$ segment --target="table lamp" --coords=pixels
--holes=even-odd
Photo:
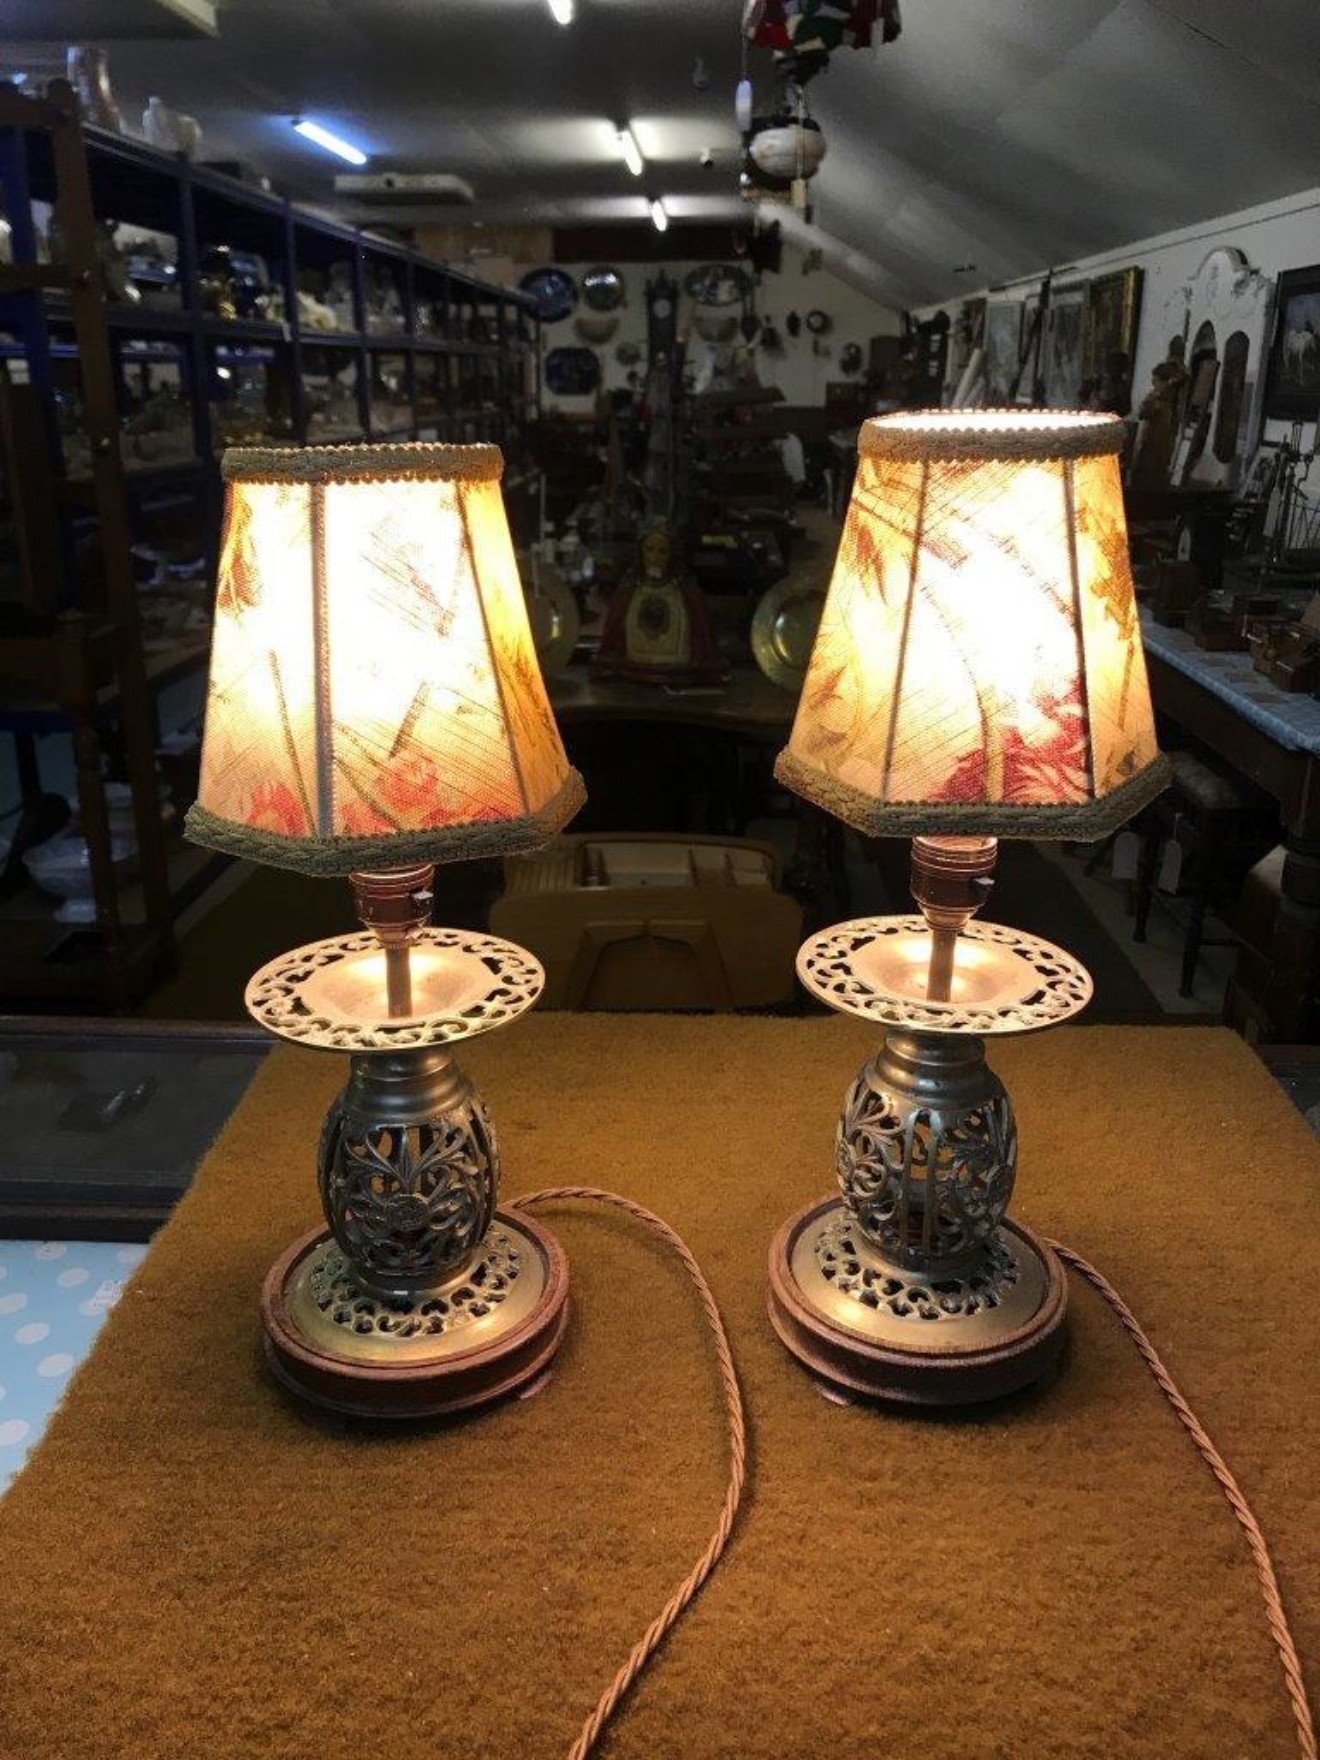
[[[498,1210],[499,1148],[484,1102],[452,1059],[450,1046],[508,1023],[534,1003],[544,982],[540,965],[520,947],[488,935],[429,926],[433,864],[533,850],[555,833],[583,803],[582,782],[566,758],[539,673],[501,496],[499,448],[413,444],[312,449],[235,450],[225,454],[226,499],[198,796],[186,823],[193,841],[242,857],[315,875],[348,876],[364,930],[295,949],[259,970],[245,992],[249,1013],[272,1033],[303,1045],[349,1053],[350,1078],[326,1116],[317,1163],[325,1225],[293,1244],[273,1265],[261,1297],[267,1356],[278,1379],[311,1401],[347,1414],[403,1418],[465,1410],[527,1386],[546,1371],[567,1322],[567,1263],[543,1225]]]
[[[838,1392],[936,1406],[974,1402],[1013,1391],[1045,1373],[1061,1349],[1067,1292],[1057,1255],[1006,1214],[1017,1168],[1017,1130],[1008,1093],[985,1062],[985,1037],[1043,1028],[1079,1012],[1092,995],[1089,974],[1064,951],[1024,932],[972,920],[989,892],[999,837],[1102,838],[1165,786],[1168,762],[1158,753],[1129,563],[1118,462],[1124,424],[1110,416],[1051,411],[915,411],[866,422],[847,520],[792,733],[775,771],[787,787],[869,836],[912,835],[912,891],[922,915],[868,918],[836,925],[804,943],[796,963],[805,987],[828,1006],[876,1023],[886,1036],[847,1092],[835,1142],[840,1196],[812,1204],[782,1227],[771,1248],[768,1299],[771,1321],[787,1347]]]

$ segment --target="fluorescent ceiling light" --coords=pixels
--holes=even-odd
[[[644,168],[643,157],[630,127],[624,126],[617,130],[617,140],[620,153],[630,172],[635,176],[641,176]]]
[[[650,212],[652,221],[656,229],[662,233],[667,230],[669,223],[669,218],[662,199],[658,198],[650,200]]]
[[[550,12],[555,21],[562,26],[567,26],[573,23],[575,14],[575,0],[547,0]]]
[[[364,166],[368,161],[368,155],[315,122],[301,119],[293,123],[295,131],[328,152],[355,166]]]

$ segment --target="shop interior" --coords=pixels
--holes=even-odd
[[[0,1691],[15,1758],[325,1754],[824,1755],[843,1745],[974,1756],[1304,1755],[1320,1680],[1319,1407],[1307,1340],[1320,1226],[1320,12],[1297,0],[11,0],[0,8],[0,1129],[0,1561],[13,1568],[14,1687]],[[1093,1248],[1176,1375],[1189,1446],[1079,1255]],[[60,1527],[76,1489],[103,1507],[81,1549]],[[838,1590],[853,1545],[880,1607]],[[177,1488],[178,1551],[144,1504]],[[709,1559],[677,1590],[725,1496]]]

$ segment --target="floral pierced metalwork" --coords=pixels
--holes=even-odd
[[[862,918],[836,925],[807,941],[799,952],[797,969],[804,986],[831,1008],[892,1028],[910,1028],[935,1033],[965,1033],[979,1036],[1023,1032],[1050,1026],[1079,1012],[1090,1000],[1094,988],[1087,969],[1060,947],[1010,927],[977,921],[969,923],[959,939],[1017,958],[1002,961],[1006,969],[1022,980],[1015,990],[982,1002],[964,1000],[932,1001],[920,995],[879,988],[858,970],[858,956],[876,943],[898,936],[928,936],[929,930],[921,915]]]
[[[509,1297],[523,1268],[517,1242],[503,1228],[492,1228],[482,1256],[462,1282],[445,1291],[419,1291],[414,1299],[381,1297],[366,1290],[340,1247],[328,1243],[309,1275],[311,1295],[320,1311],[335,1324],[356,1335],[386,1335],[405,1340],[452,1333],[489,1314]]]
[[[889,1087],[877,1060],[864,1067],[847,1093],[836,1135],[836,1166],[842,1192],[864,1237],[893,1264],[933,1271],[941,1267],[953,1271],[987,1241],[1007,1211],[1015,1178],[1018,1140],[1016,1124],[1007,1094],[990,1071],[981,1063],[982,1091],[972,1103],[921,1104]]]
[[[964,1318],[996,1309],[1020,1279],[1020,1269],[1014,1254],[999,1235],[992,1239],[973,1267],[958,1275],[917,1276],[886,1264],[876,1264],[868,1254],[866,1244],[845,1210],[828,1219],[814,1245],[821,1276],[838,1290],[854,1298],[860,1306],[875,1311],[883,1311],[902,1321],[927,1322]]]
[[[313,943],[284,953],[257,972],[246,989],[245,1004],[250,1015],[274,1035],[318,1048],[347,1051],[388,1051],[440,1046],[475,1037],[510,1023],[534,1005],[544,985],[544,969],[527,951],[502,938],[450,928],[427,928],[414,941],[415,955],[439,950],[465,957],[472,980],[456,1004],[392,1021],[387,1014],[383,977],[378,1014],[347,1014],[325,1006],[334,968],[351,959],[372,955],[380,946],[373,930]],[[419,1008],[425,1008],[425,990],[419,996]]]
[[[318,1167],[323,1208],[338,1243],[363,1279],[389,1289],[432,1287],[456,1269],[477,1247],[492,1222],[496,1205],[499,1158],[493,1124],[482,1100],[471,1090],[454,1109],[408,1120],[364,1116],[341,1096],[326,1115]]]

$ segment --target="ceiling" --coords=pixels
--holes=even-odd
[[[1314,185],[1320,160],[1320,3],[1310,0],[904,0],[904,33],[896,44],[869,52],[842,51],[808,89],[830,149],[813,187],[816,230],[829,258],[892,305],[923,304]],[[442,209],[434,218],[548,225],[645,218],[647,194],[663,194],[676,218],[736,219],[738,151],[731,96],[740,71],[739,0],[577,0],[577,22],[560,28],[542,0],[220,0],[218,38],[116,41],[123,0],[79,0],[79,15],[101,15],[116,92],[127,114],[154,92],[203,121],[206,156],[240,155],[301,199],[331,204],[334,162],[293,135],[289,119],[302,114],[323,122],[372,153],[372,170],[436,170],[461,175],[477,192],[472,209]],[[645,180],[632,179],[615,151],[614,124],[631,120],[649,164]],[[695,57],[704,57],[710,87],[693,87]],[[767,89],[768,60],[754,62],[758,93]]]

